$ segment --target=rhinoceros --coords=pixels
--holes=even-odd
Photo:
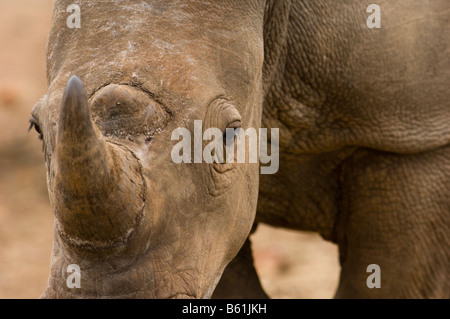
[[[79,27],[69,26],[67,9],[73,0],[60,0],[56,2],[47,47],[48,93],[33,107],[31,122],[43,140],[49,195],[54,214],[54,238],[50,277],[42,298],[267,298],[254,268],[249,236],[260,223],[297,230],[313,231],[339,246],[341,273],[336,298],[446,298],[450,296],[450,89],[450,30],[448,0],[377,1],[379,23],[369,24],[368,1],[296,0],[201,0],[77,1],[80,11]],[[260,164],[249,162],[176,163],[172,160],[173,132],[181,127],[193,133],[194,122],[200,120],[203,129],[216,128],[225,134],[227,128],[279,129],[279,141],[267,136],[279,155],[279,170],[274,174],[260,174]],[[79,285],[69,285],[68,269],[78,267]],[[371,285],[370,268],[379,272],[379,283]]]

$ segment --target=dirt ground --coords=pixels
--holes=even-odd
[[[47,194],[45,171],[40,142],[33,132],[27,133],[29,114],[33,105],[46,91],[45,62],[45,44],[51,21],[53,0],[0,0],[0,213],[0,298],[38,298],[45,287],[50,267],[53,217]],[[255,262],[264,287],[272,298],[331,298],[336,290],[340,270],[336,246],[323,240],[316,234],[280,230],[262,225],[253,237]]]

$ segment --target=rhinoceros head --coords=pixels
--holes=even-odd
[[[52,26],[47,45],[47,72],[49,88],[46,96],[33,108],[32,119],[43,139],[49,194],[55,217],[51,273],[44,297],[153,297],[157,298],[188,297],[204,298],[211,295],[225,267],[236,254],[250,232],[255,214],[258,189],[258,164],[246,164],[195,163],[192,153],[192,163],[174,163],[171,156],[172,147],[178,142],[172,140],[172,132],[180,127],[189,130],[194,145],[194,120],[201,120],[203,129],[215,126],[224,132],[227,127],[259,128],[261,122],[264,2],[228,1],[80,1],[81,28],[69,28],[67,22],[70,1],[56,1]],[[68,265],[79,265],[81,282],[79,288],[68,285]]]

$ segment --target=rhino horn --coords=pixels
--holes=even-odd
[[[145,200],[144,194],[145,182],[142,176],[138,161],[131,152],[124,147],[106,142],[104,138],[91,119],[87,94],[82,82],[78,77],[74,76],[69,81],[65,90],[60,114],[56,144],[56,161],[57,165],[55,189],[56,199],[56,216],[59,233],[68,241],[76,245],[107,246],[115,246],[120,245],[129,239],[138,224]]]

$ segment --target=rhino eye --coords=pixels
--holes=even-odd
[[[35,130],[38,134],[39,139],[42,141],[43,139],[43,135],[38,123],[37,123],[36,119],[32,118],[31,117],[30,122],[29,120],[30,124],[28,131],[29,131],[34,128]]]
[[[235,134],[228,134],[228,137],[227,134],[227,130],[225,130],[223,134],[223,141],[225,145],[227,145],[235,140],[236,136]],[[227,129],[232,129],[235,131],[239,130],[241,127],[241,123],[238,119],[238,121],[235,121],[227,125]]]

